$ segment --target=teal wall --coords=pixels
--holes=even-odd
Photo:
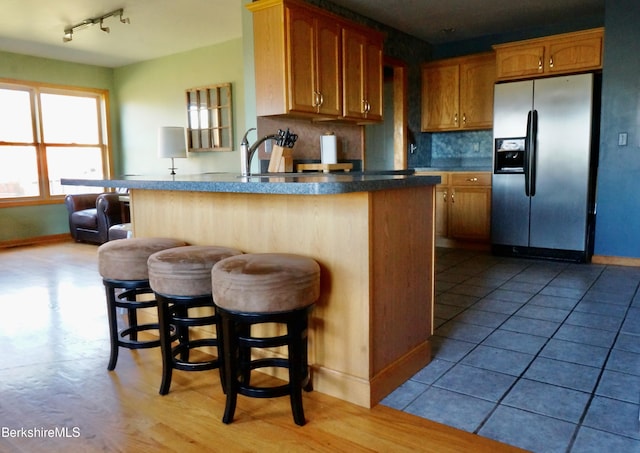
[[[640,258],[640,204],[637,197],[640,192],[640,76],[640,26],[640,3],[636,0],[606,0],[605,37],[600,144],[600,158],[598,172],[596,229],[595,231],[595,255]],[[628,133],[628,146],[618,146],[618,135],[621,131]]]

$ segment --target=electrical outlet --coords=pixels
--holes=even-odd
[[[623,132],[618,134],[618,146],[627,146],[627,144],[628,134],[625,132]]]

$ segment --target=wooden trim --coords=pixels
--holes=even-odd
[[[408,121],[407,108],[407,103],[408,67],[406,63],[400,60],[391,57],[385,56],[382,65],[393,68],[393,107],[394,141],[394,169],[398,170],[407,168],[407,160],[408,136],[407,125]]]
[[[0,241],[0,249],[7,248],[30,245],[40,245],[59,242],[71,242],[72,240],[68,232],[63,234],[60,234],[36,237],[15,239],[3,241]]]
[[[371,379],[371,407],[375,405],[423,368],[431,361],[431,345],[430,340],[426,340],[414,349],[385,368]]]
[[[478,241],[468,241],[460,240],[437,236],[436,239],[436,247],[453,248],[458,248],[470,250],[487,251],[491,251],[491,246],[489,243]]]
[[[611,256],[593,255],[591,261],[595,264],[616,265],[625,266],[640,267],[640,258],[626,257]]]

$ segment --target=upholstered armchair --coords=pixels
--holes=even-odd
[[[129,222],[129,206],[120,200],[122,193],[106,193],[94,194],[70,194],[65,197],[65,202],[69,215],[69,226],[71,235],[75,241],[102,244],[109,240],[109,230],[110,226]]]

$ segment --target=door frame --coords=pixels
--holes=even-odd
[[[407,127],[408,122],[407,117],[407,105],[408,65],[404,61],[391,57],[385,56],[383,60],[383,65],[387,67],[391,67],[393,71],[393,123],[394,137],[393,141],[394,145],[394,170],[400,170],[407,169],[408,130]]]

